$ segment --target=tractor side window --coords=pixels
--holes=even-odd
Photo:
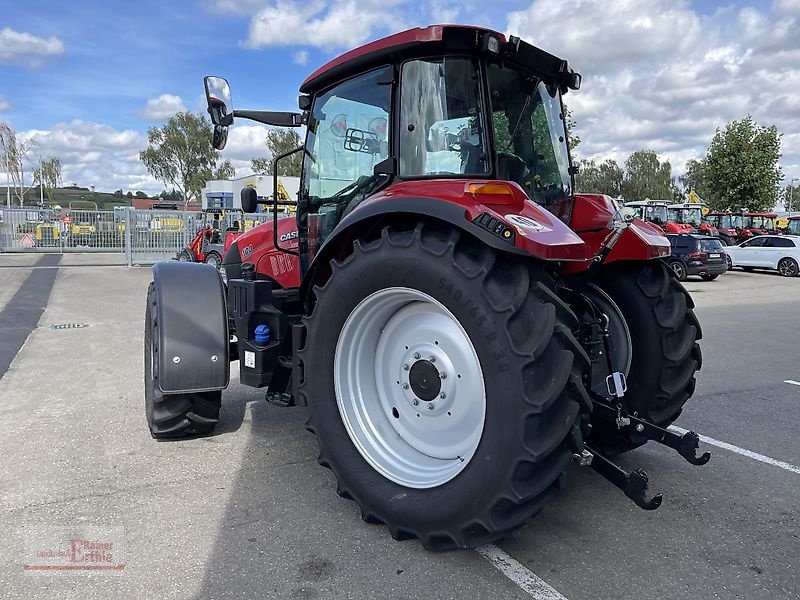
[[[487,156],[484,119],[482,109],[478,63],[474,59],[445,57],[409,61],[403,65],[401,74],[399,171],[401,176],[408,177],[426,176],[485,175],[491,171]]]
[[[307,220],[309,253],[311,258],[336,225],[378,186],[387,176],[375,174],[374,167],[389,157],[389,112],[392,85],[386,84],[385,67],[343,82],[315,99],[307,133],[301,193],[302,210],[300,218]]]

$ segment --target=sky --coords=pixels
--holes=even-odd
[[[229,79],[236,108],[295,111],[298,87],[307,74],[345,50],[397,31],[437,23],[477,24],[514,35],[566,59],[584,77],[581,91],[565,96],[582,141],[576,153],[580,159],[624,161],[635,149],[650,149],[672,164],[674,175],[682,174],[687,160],[702,158],[717,128],[749,114],[761,125],[776,125],[782,134],[783,185],[800,176],[800,0],[518,0],[459,2],[447,0],[103,0],[5,2],[0,15],[0,120],[10,123],[22,138],[33,140],[32,158],[57,154],[63,161],[63,182],[110,192],[117,189],[158,193],[165,186],[151,177],[137,159],[147,144],[147,131],[180,110],[205,111],[202,77],[209,73]],[[239,177],[249,174],[249,159],[266,154],[264,127],[239,122],[232,127],[222,158],[231,160]],[[0,183],[6,177],[0,166]]]

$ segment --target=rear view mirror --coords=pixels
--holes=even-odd
[[[215,149],[220,150],[224,150],[227,140],[228,132],[228,128],[220,125],[214,125],[213,135],[212,140],[212,145]]]
[[[205,76],[204,82],[209,115],[213,124],[219,126],[228,126],[232,124],[233,120],[233,112],[230,88],[228,82],[224,78],[213,76]]]
[[[258,200],[256,188],[252,187],[243,187],[240,193],[241,205],[244,213],[257,213],[257,208]]]

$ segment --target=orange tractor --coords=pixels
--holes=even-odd
[[[176,259],[182,262],[200,262],[209,264],[218,269],[222,263],[222,258],[235,240],[243,233],[241,221],[242,211],[234,209],[224,210],[220,208],[209,208],[203,212],[203,218],[202,225],[188,246],[182,249]]]

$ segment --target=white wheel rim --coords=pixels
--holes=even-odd
[[[466,332],[452,313],[432,296],[410,288],[395,287],[378,291],[363,299],[351,312],[340,333],[334,356],[334,385],[339,412],[350,438],[364,459],[379,473],[395,483],[412,488],[429,488],[441,485],[457,476],[467,465],[477,449],[483,432],[486,409],[485,385],[478,356]]]

